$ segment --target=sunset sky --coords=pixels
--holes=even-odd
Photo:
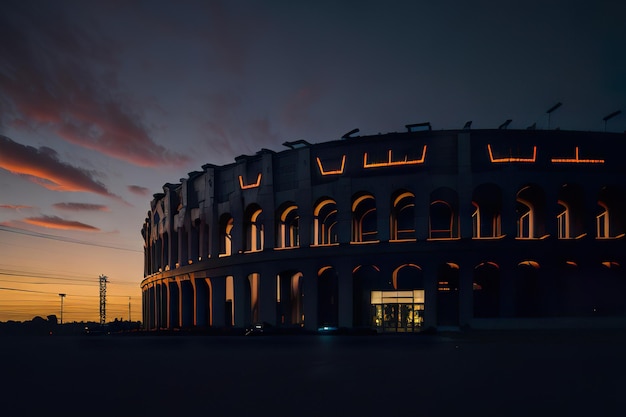
[[[108,276],[107,319],[128,319],[130,301],[132,320],[141,320],[141,281],[143,277],[143,245],[140,230],[154,194],[207,163],[220,165],[234,162],[234,157],[264,148],[281,151],[283,142],[304,139],[311,143],[334,140],[356,127],[363,135],[405,130],[404,125],[429,121],[434,129],[458,129],[471,119],[473,128],[496,128],[510,118],[509,129],[548,128],[547,110],[559,101],[564,104],[550,116],[550,129],[604,131],[603,117],[617,110],[626,111],[626,3],[611,0],[589,1],[222,1],[43,1],[3,0],[0,9],[0,320],[30,320],[35,316],[60,315],[60,293],[64,293],[64,322],[99,320],[99,275]],[[606,122],[606,131],[626,131],[626,114],[620,114]]]

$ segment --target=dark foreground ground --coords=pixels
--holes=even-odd
[[[168,336],[146,335],[0,337],[1,415],[10,416],[357,416],[626,416],[626,331],[471,332],[430,335],[355,336],[327,335],[243,337],[211,336]]]

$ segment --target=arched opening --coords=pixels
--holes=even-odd
[[[596,237],[599,239],[606,239],[623,237],[626,232],[626,196],[621,189],[611,186],[604,186],[598,194],[598,202],[599,210],[596,216]]]
[[[291,248],[299,246],[299,218],[297,205],[291,202],[286,202],[279,209],[276,216],[278,220],[277,224],[276,239],[276,248]]]
[[[262,210],[258,204],[250,204],[245,211],[244,230],[245,228],[245,252],[255,252],[262,251],[264,246],[264,234],[262,214]]]
[[[284,271],[277,275],[277,324],[283,326],[296,326],[300,327],[304,325],[303,294],[303,286],[302,273],[298,271]]]
[[[336,271],[331,267],[326,267],[319,270],[318,275],[318,327],[328,326],[331,327],[338,327],[338,277]]]
[[[518,317],[537,317],[541,315],[542,311],[542,291],[539,271],[541,266],[535,261],[528,260],[519,263],[516,269],[515,292],[515,315]]]
[[[390,241],[410,241],[415,240],[414,197],[414,193],[402,190],[393,194],[391,200],[390,227]]]
[[[327,198],[322,198],[316,205],[314,209],[313,240],[313,244],[321,246],[334,244],[338,243],[338,234],[336,229],[337,221],[337,206],[334,200]]]
[[[449,188],[439,188],[431,193],[429,216],[429,239],[454,239],[459,237],[458,202],[458,197],[456,192]]]
[[[377,242],[377,224],[375,199],[373,195],[369,194],[355,195],[352,201],[352,242],[358,243]]]
[[[208,328],[211,322],[211,288],[207,278],[200,278],[195,280],[196,302],[196,321],[195,326],[199,328]]]
[[[230,214],[226,213],[220,216],[219,223],[219,241],[220,247],[219,256],[230,256],[232,253],[232,233],[234,222],[233,218]]]
[[[580,186],[573,184],[565,184],[560,189],[557,202],[558,206],[557,217],[557,237],[560,239],[574,239],[579,238],[585,235],[584,218],[585,220],[584,201],[584,190]]]
[[[520,190],[517,194],[517,204],[516,208],[517,214],[517,239],[538,239],[546,236],[545,217],[546,210],[545,197],[541,188],[535,185],[527,185]]]
[[[248,275],[247,279],[248,283],[246,287],[247,292],[246,294],[246,298],[250,297],[249,298],[249,317],[248,324],[253,323],[258,323],[260,319],[260,274],[256,273],[253,273]]]
[[[439,267],[437,275],[437,326],[459,326],[459,266],[451,262],[447,262]]]
[[[226,327],[233,327],[235,323],[235,311],[234,288],[234,280],[233,276],[225,276],[225,302],[224,307],[225,319],[225,323]]]
[[[181,294],[181,327],[187,329],[193,327],[194,323],[194,299],[195,295],[193,285],[189,279],[185,279],[180,281]]]
[[[176,281],[171,281],[166,284],[168,288],[169,304],[169,314],[168,321],[170,329],[180,328],[180,293],[178,285]]]
[[[476,188],[473,193],[472,204],[474,209],[472,215],[472,236],[474,239],[491,238],[496,238],[502,236],[501,225],[502,195],[501,188],[494,184],[483,184]]]
[[[500,316],[500,270],[498,265],[492,262],[483,262],[475,267],[474,271],[473,292],[473,316],[479,318],[492,318]]]
[[[385,288],[383,284],[380,282],[381,278],[380,269],[375,265],[359,265],[352,271],[353,287],[353,323],[355,327],[369,327],[371,323],[371,291],[374,289]]]

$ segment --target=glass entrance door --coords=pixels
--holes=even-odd
[[[424,303],[423,290],[414,290],[412,291],[372,291],[371,295],[372,315],[372,326],[382,332],[414,332],[420,330],[423,319]]]

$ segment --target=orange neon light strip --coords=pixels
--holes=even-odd
[[[605,162],[604,159],[580,159],[579,156],[579,148],[577,145],[575,148],[575,157],[573,158],[553,158],[552,157],[551,162],[556,163],[585,163],[598,164],[602,164]]]
[[[536,162],[537,151],[537,147],[533,145],[533,154],[532,158],[512,157],[513,156],[501,158],[494,158],[492,150],[490,144],[487,145],[490,161],[493,163],[504,163],[515,162],[532,163]]]
[[[387,162],[368,162],[368,156],[367,152],[364,153],[363,166],[364,168],[383,167],[395,166],[406,165],[423,164],[425,160],[426,155],[427,145],[424,144],[421,157],[418,159],[409,160],[405,154],[404,160],[394,161],[392,159],[392,150],[388,150],[388,158]]]
[[[345,153],[343,156],[342,154],[342,160],[340,169],[336,170],[329,170],[327,171],[323,169],[322,163],[319,157],[316,157],[316,159],[321,175],[336,175],[343,174],[345,166],[346,157]]]
[[[240,175],[238,176],[239,180],[240,188],[243,190],[247,189],[256,188],[260,186],[262,175],[261,173],[258,173],[256,182],[252,184],[244,185],[243,181],[243,177]]]

